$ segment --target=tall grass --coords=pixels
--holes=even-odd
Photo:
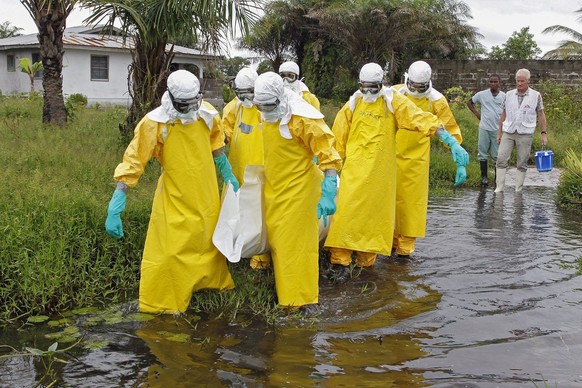
[[[43,127],[41,123],[42,99],[27,100],[14,97],[0,98],[0,155],[0,218],[0,323],[29,315],[59,313],[72,308],[131,300],[137,297],[139,269],[155,186],[160,169],[156,161],[151,162],[136,188],[129,191],[127,207],[122,216],[125,238],[116,241],[105,233],[104,226],[108,203],[114,189],[113,172],[123,154],[118,129],[126,114],[124,109],[77,109],[74,121],[65,127]],[[192,307],[197,311],[227,311],[234,317],[239,312],[246,311],[272,319],[278,315],[272,272],[256,273],[243,264],[230,267],[237,287],[233,292],[201,292],[193,298]]]
[[[38,99],[2,98],[0,102],[0,161],[2,168],[0,173],[0,226],[2,236],[0,248],[0,319],[4,320],[22,315],[61,311],[71,307],[98,304],[120,300],[135,294],[141,250],[147,225],[152,190],[135,190],[124,217],[127,233],[123,243],[117,243],[106,235],[103,228],[108,200],[113,190],[112,173],[123,151],[118,145],[117,123],[124,118],[125,111],[116,109],[104,111],[84,110],[77,121],[65,127],[43,127],[41,123],[42,101]],[[150,175],[143,180],[151,186],[156,178]]]

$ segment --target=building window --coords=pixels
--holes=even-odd
[[[42,64],[42,59],[40,55],[40,53],[32,53],[32,63],[41,62]],[[43,77],[43,72],[42,70],[38,72],[37,72],[34,77],[36,79],[42,79]]]
[[[11,54],[10,54],[8,55],[7,56],[7,71],[10,72],[15,72],[16,67],[15,64],[15,55]]]
[[[109,56],[91,55],[91,81],[108,81],[109,79],[108,62]]]

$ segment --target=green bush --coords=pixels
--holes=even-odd
[[[86,96],[82,94],[78,93],[75,93],[68,96],[67,101],[69,103],[79,107],[86,107],[88,102]]]

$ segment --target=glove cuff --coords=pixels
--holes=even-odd
[[[121,182],[117,182],[116,185],[116,189],[121,191],[127,194],[129,190],[129,188],[125,183]]]

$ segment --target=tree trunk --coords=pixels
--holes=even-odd
[[[160,105],[162,95],[166,89],[166,80],[171,62],[173,58],[173,51],[165,52],[166,41],[156,43],[154,48],[146,48],[145,44],[136,36],[135,46],[132,52],[133,60],[129,73],[129,91],[132,98],[132,103],[125,124],[119,126],[121,136],[124,144],[129,144],[133,136],[133,131],[137,123],[149,112]]]
[[[67,15],[59,11],[59,6],[55,8],[41,13],[41,17],[38,23],[39,32],[40,52],[44,69],[43,80],[44,95],[43,118],[43,123],[50,123],[58,125],[64,125],[67,121],[67,116],[63,96],[62,84],[63,42],[63,37]]]

